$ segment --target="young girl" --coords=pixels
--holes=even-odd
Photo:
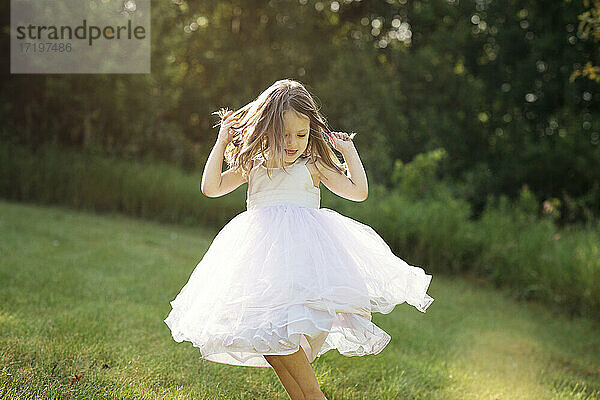
[[[307,90],[298,82],[286,79],[275,82],[254,101],[234,113],[220,110],[221,125],[216,143],[209,156],[202,179],[202,192],[209,197],[220,197],[248,182],[247,210],[234,217],[218,234],[181,291],[171,303],[173,309],[165,320],[176,342],[189,341],[199,348],[203,359],[225,364],[273,368],[291,399],[325,399],[310,364],[318,357],[334,347],[344,356],[361,356],[378,353],[392,340],[389,335],[371,322],[371,312],[390,313],[396,305],[405,302],[424,312],[433,300],[427,293],[432,276],[398,258],[372,228],[327,208],[320,208],[320,183],[339,196],[358,202],[368,197],[367,177],[350,134],[330,131]],[[344,156],[344,164],[339,162],[329,143]],[[231,167],[222,172],[223,157]]]

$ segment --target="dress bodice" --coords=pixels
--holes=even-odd
[[[281,204],[295,204],[301,206],[320,209],[320,188],[314,186],[310,172],[306,164],[309,158],[298,158],[291,166],[286,166],[286,170],[279,168],[270,168],[267,176],[267,169],[264,165],[264,160],[257,160],[251,171],[248,178],[247,209],[262,206]]]

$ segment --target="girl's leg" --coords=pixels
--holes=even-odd
[[[305,400],[304,395],[299,385],[281,362],[277,355],[263,355],[267,362],[272,366],[283,385],[291,400]]]
[[[323,393],[321,391],[316,377],[303,349],[301,348],[296,352],[289,355],[273,355],[269,357],[276,357],[294,379],[299,386],[306,400],[327,400]]]

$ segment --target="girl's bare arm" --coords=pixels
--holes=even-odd
[[[240,171],[235,171],[231,168],[222,173],[222,166],[226,144],[218,141],[213,148],[208,158],[203,174],[201,186],[202,193],[208,197],[219,197],[229,193],[247,181],[242,176]]]
[[[236,118],[229,118],[232,112],[232,110],[223,117],[217,140],[210,153],[204,169],[201,185],[201,192],[208,197],[220,197],[234,190],[246,181],[242,176],[240,171],[235,171],[231,168],[222,173],[222,168],[225,149],[227,145],[231,140],[231,136],[229,132],[229,127],[238,121]]]
[[[348,169],[348,176],[338,172],[330,170],[322,164],[319,165],[320,174],[319,178],[327,188],[337,195],[355,201],[363,201],[367,199],[368,195],[368,184],[366,174],[358,153],[351,140],[344,141],[340,140],[337,144],[345,159]],[[339,137],[347,137],[347,134],[340,134]]]

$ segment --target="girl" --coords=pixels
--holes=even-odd
[[[310,364],[318,357],[333,348],[345,356],[361,356],[378,353],[392,340],[389,335],[371,322],[371,312],[390,313],[396,305],[405,302],[424,312],[433,300],[427,293],[432,276],[398,258],[372,228],[329,209],[320,207],[320,183],[339,196],[355,201],[364,201],[368,195],[367,177],[350,134],[330,131],[307,90],[298,82],[286,79],[275,82],[255,100],[236,112],[222,110],[218,138],[207,160],[201,183],[202,191],[207,197],[220,197],[248,182],[247,210],[237,215],[219,232],[181,291],[171,303],[173,309],[165,320],[176,342],[189,341],[199,348],[203,359],[225,364],[273,368],[291,399],[325,399]],[[344,156],[344,164],[339,162],[329,143]],[[224,156],[231,168],[221,172]]]

